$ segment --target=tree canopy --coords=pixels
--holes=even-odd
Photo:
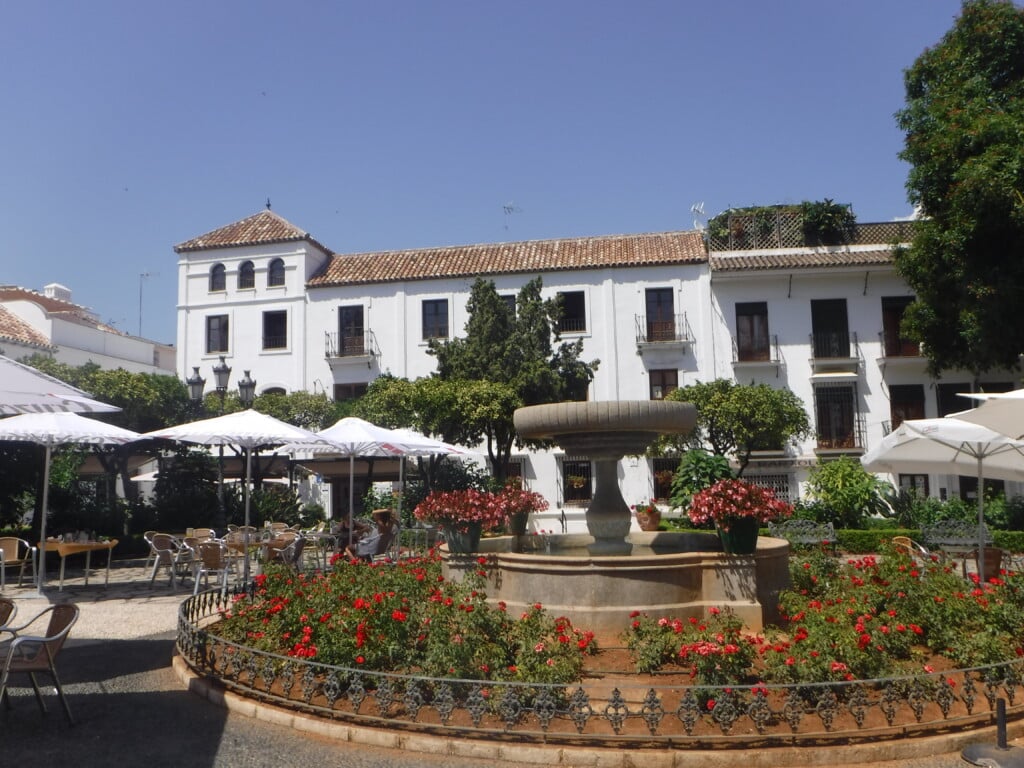
[[[438,379],[456,382],[471,400],[463,403],[459,412],[470,415],[466,422],[481,428],[496,477],[503,480],[516,435],[512,422],[513,411],[519,406],[584,399],[599,361],[582,361],[582,340],[561,341],[557,328],[562,309],[556,299],[544,300],[541,295],[542,280],[538,277],[527,282],[518,293],[514,306],[499,294],[493,281],[479,277],[473,284],[467,304],[468,315],[464,337],[445,341],[431,341],[429,350],[438,360]],[[480,382],[476,389],[470,391],[466,382]],[[505,389],[487,391],[499,384]],[[485,398],[471,397],[474,392]]]
[[[906,136],[901,158],[911,165],[907,185],[909,198],[923,214],[910,247],[896,251],[896,268],[917,294],[904,319],[904,333],[922,342],[933,372],[959,367],[979,373],[994,368],[1017,368],[1024,345],[1024,324],[1013,322],[1024,295],[1024,11],[1007,0],[967,0],[953,27],[936,46],[925,51],[905,73],[906,105],[895,117]]]
[[[664,451],[674,449],[680,452],[684,447],[708,449],[714,455],[734,457],[739,465],[737,475],[741,476],[755,450],[779,450],[793,440],[805,437],[811,433],[809,419],[801,400],[788,389],[775,389],[765,384],[741,385],[726,379],[718,379],[707,383],[700,382],[674,390],[665,399],[692,403],[697,409],[696,425],[690,436],[682,440],[685,446],[669,436],[660,438],[655,450]]]

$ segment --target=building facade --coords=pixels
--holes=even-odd
[[[91,362],[105,369],[121,368],[136,373],[157,373],[174,375],[176,368],[176,354],[173,346],[126,334],[103,322],[89,309],[73,302],[71,291],[61,284],[51,283],[40,292],[13,285],[0,286],[0,345],[8,357],[19,358],[40,354],[53,357],[60,362],[73,366],[80,366]]]
[[[175,246],[179,258],[178,375],[184,379],[196,368],[206,372],[223,357],[235,370],[251,372],[259,391],[323,391],[339,400],[358,396],[381,373],[414,379],[436,371],[436,360],[427,353],[428,340],[458,337],[467,322],[466,301],[477,276],[492,278],[500,294],[514,296],[525,282],[540,275],[545,298],[560,296],[565,310],[560,331],[565,339],[582,339],[584,360],[601,360],[588,396],[593,400],[659,399],[679,386],[719,378],[789,389],[803,401],[815,433],[801,444],[758,452],[744,474],[794,500],[815,463],[843,454],[858,456],[903,419],[942,415],[971,406],[955,393],[972,390],[971,377],[952,373],[937,381],[928,376],[919,348],[899,337],[899,317],[912,296],[893,268],[892,244],[910,240],[910,223],[861,224],[841,246],[806,245],[803,241],[719,242],[699,231],[689,231],[472,245],[359,254],[336,254],[275,213],[267,210]],[[533,521],[538,528],[580,527],[592,487],[589,461],[556,451],[515,454],[516,470],[552,503],[548,516]],[[622,491],[629,504],[667,495],[668,474],[677,462],[668,458],[626,457],[619,466]],[[937,496],[972,495],[971,478],[903,476],[892,480]],[[1014,377],[1008,373],[981,383],[986,392],[1013,388]]]

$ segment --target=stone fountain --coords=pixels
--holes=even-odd
[[[703,617],[710,608],[731,610],[753,631],[778,622],[777,604],[780,591],[789,586],[787,541],[761,536],[755,554],[748,556],[725,555],[715,532],[630,532],[631,514],[618,486],[617,465],[622,456],[642,453],[660,433],[686,434],[694,425],[696,414],[691,404],[657,401],[625,401],[617,402],[576,402],[526,407],[516,411],[514,421],[521,437],[551,439],[573,454],[589,456],[595,463],[596,487],[585,517],[589,534],[563,534],[545,538],[543,551],[515,552],[511,536],[482,539],[476,556],[453,555],[441,547],[445,577],[458,579],[467,571],[484,569],[488,582],[488,601],[505,604],[511,615],[525,614],[534,603],[541,602],[552,615],[568,617],[576,627],[593,630],[601,642],[616,644],[633,611],[682,619]]]
[[[697,411],[691,403],[664,401],[597,401],[593,402],[566,402],[523,407],[514,412],[514,425],[520,437],[528,439],[551,439],[569,454],[589,457],[594,461],[596,482],[592,499],[586,512],[587,529],[594,540],[587,548],[592,555],[629,554],[633,546],[627,539],[631,524],[631,511],[622,496],[617,477],[618,462],[626,455],[642,454],[660,434],[686,434],[693,430]]]

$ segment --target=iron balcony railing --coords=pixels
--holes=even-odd
[[[767,344],[755,344],[739,345],[734,338],[733,343],[733,362],[741,364],[747,363],[752,364],[761,363],[776,364],[780,362],[781,357],[777,335],[773,334],[767,338]]]
[[[340,334],[336,332],[325,332],[325,357],[329,359],[376,356],[378,352],[375,336],[371,330],[364,330],[363,334]]]
[[[651,319],[644,315],[635,315],[636,335],[637,344],[693,343],[693,335],[685,312],[664,318]]]
[[[857,356],[858,341],[856,332],[832,331],[818,331],[810,333],[810,340],[813,356],[815,360],[828,359],[851,359]]]
[[[879,337],[883,355],[886,358],[900,357],[913,358],[921,358],[922,354],[919,342],[900,336],[898,329],[886,329],[879,333]]]

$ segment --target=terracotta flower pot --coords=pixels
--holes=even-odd
[[[659,510],[654,509],[647,512],[638,511],[636,514],[638,524],[642,531],[658,531],[661,520],[661,514]]]

